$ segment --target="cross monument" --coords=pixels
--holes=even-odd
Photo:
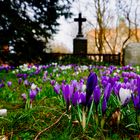
[[[80,13],[79,12],[79,17],[74,19],[75,22],[78,22],[78,33],[77,37],[83,37],[82,30],[82,22],[85,22],[86,20],[86,18],[82,18],[82,14]]]
[[[87,39],[85,38],[84,37],[82,33],[82,23],[86,21],[86,18],[82,18],[82,14],[80,13],[79,12],[79,17],[74,19],[75,22],[78,22],[78,33],[76,37],[75,39],[74,37],[73,44],[73,53],[76,54],[86,54],[87,52]]]

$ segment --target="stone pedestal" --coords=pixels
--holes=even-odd
[[[124,55],[124,64],[126,65],[130,64],[135,65],[140,65],[140,43],[129,43],[123,51]]]
[[[87,54],[87,39],[86,39],[83,37],[76,37],[73,41],[73,53],[76,54]]]

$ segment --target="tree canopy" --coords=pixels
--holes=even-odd
[[[52,35],[53,34],[57,32],[57,27],[59,24],[57,20],[62,16],[66,18],[70,16],[71,16],[70,8],[71,4],[69,0],[1,0],[0,3],[0,47],[6,44],[9,44],[13,46],[17,54],[21,57],[29,57],[33,58],[42,52],[42,51],[45,46],[44,42],[45,43]]]

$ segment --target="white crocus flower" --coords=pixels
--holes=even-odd
[[[19,69],[16,69],[16,73],[20,72],[19,71]]]
[[[1,117],[6,116],[7,116],[7,109],[0,109],[0,116],[3,116]]]
[[[84,84],[83,84],[81,90],[83,93],[86,89],[86,85]]]
[[[37,67],[33,65],[32,68],[33,69],[37,69]]]
[[[113,75],[116,76],[119,74],[115,72],[114,71]]]
[[[14,74],[19,73],[19,69],[16,69],[11,72]]]
[[[118,73],[122,72],[118,69],[115,71]]]
[[[81,65],[81,70],[84,71],[88,69],[89,68],[85,65],[83,65],[82,67]]]
[[[119,94],[120,100],[123,106],[124,103],[125,105],[126,100],[130,99],[131,97],[131,93],[133,92],[129,89],[125,89],[121,87],[119,91]]]
[[[12,72],[14,75],[16,73],[14,69]]]
[[[29,69],[27,64],[23,64],[23,67],[20,67],[22,71],[28,71]]]
[[[22,69],[23,67],[23,65],[20,65],[19,68]]]
[[[32,83],[31,88],[33,90],[37,88],[37,84],[36,86],[34,83]]]

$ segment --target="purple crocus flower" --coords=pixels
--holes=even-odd
[[[131,95],[133,103],[136,110],[138,109],[139,111],[140,107],[140,99],[138,95],[136,96],[135,96],[132,94],[131,93],[132,97]]]
[[[1,88],[5,86],[4,83],[0,83],[0,88]]]
[[[27,80],[28,79],[24,80],[24,85],[27,86],[29,85],[29,81]]]
[[[137,79],[131,79],[130,81],[131,89],[133,92],[134,93],[138,92],[137,91]]]
[[[72,79],[71,84],[74,88],[76,88],[78,84],[77,80],[73,80]]]
[[[102,107],[102,114],[104,115],[106,111],[107,107],[107,102],[105,97],[103,98]]]
[[[72,103],[75,107],[79,102],[79,93],[80,95],[79,91],[76,91],[73,96],[72,99]]]
[[[139,99],[140,99],[140,76],[138,76],[137,79],[137,87]]]
[[[124,83],[126,83],[130,80],[129,79],[128,77],[124,77]]]
[[[12,84],[12,82],[10,81],[7,82],[8,87],[10,87]]]
[[[104,96],[106,99],[107,102],[109,98],[112,90],[111,85],[109,82],[105,88],[104,92]]]
[[[87,85],[86,90],[86,105],[87,105],[92,94],[94,90],[94,89],[98,83],[97,77],[96,73],[93,72],[92,71],[88,77],[86,87]]]
[[[46,70],[43,75],[43,81],[45,82],[47,80],[48,72]]]
[[[85,92],[81,92],[79,96],[79,104],[85,105],[86,101],[86,93]]]
[[[109,77],[107,76],[102,76],[101,78],[101,82],[104,88],[105,86],[106,88],[107,83],[108,85]]]
[[[67,108],[68,110],[70,103],[70,101],[72,97],[74,91],[74,87],[70,85],[66,85],[62,84],[62,90],[63,96],[66,102]]]
[[[54,86],[56,82],[55,80],[51,80],[50,82],[52,86]]]
[[[55,84],[54,86],[54,90],[56,93],[57,94],[61,93],[60,92],[60,88],[62,87],[58,84]]]
[[[111,83],[112,88],[117,80],[118,82],[118,77],[114,76],[116,77],[110,77],[108,82]]]
[[[22,82],[22,78],[19,78],[18,80],[18,84],[21,84]]]
[[[137,79],[137,88],[138,94],[137,95],[131,94],[132,99],[135,109],[140,109],[140,76],[138,76]]]
[[[75,90],[78,91],[82,92],[83,90],[83,93],[86,89],[86,85],[83,85],[85,84],[81,82],[77,82],[77,84],[75,86]]]
[[[119,95],[119,91],[121,87],[121,82],[115,82],[114,86],[113,87],[114,92],[117,97]]]
[[[96,110],[99,103],[101,94],[100,87],[98,86],[96,86],[94,90],[94,94],[93,95],[95,104],[96,106]]]
[[[26,79],[28,76],[28,74],[23,74],[23,78]]]
[[[107,103],[109,99],[111,92],[112,88],[111,87],[111,83],[108,83],[106,87],[105,87],[103,100],[102,105],[102,114],[104,115],[106,111],[107,105]]]
[[[37,90],[35,89],[32,90],[31,89],[29,94],[31,102],[34,100],[37,94]]]
[[[36,69],[35,73],[34,74],[38,75],[40,73],[40,69]]]
[[[21,96],[26,103],[27,97],[25,93],[24,93],[22,94],[21,95]]]

